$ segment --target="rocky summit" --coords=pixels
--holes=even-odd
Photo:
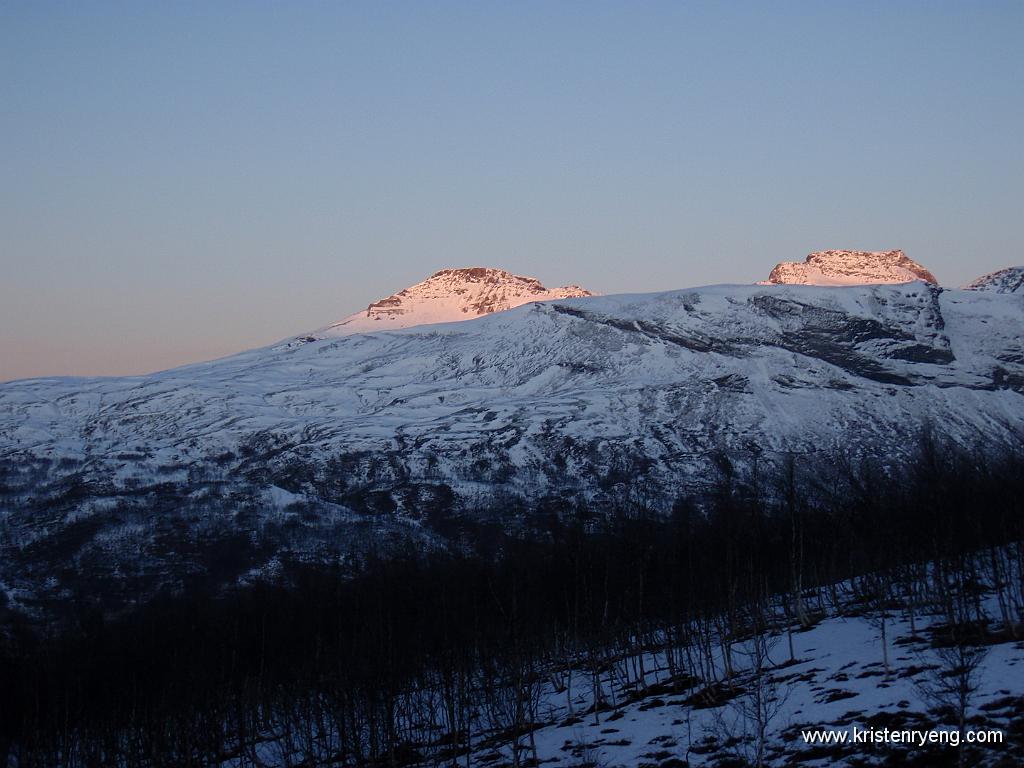
[[[402,328],[431,323],[457,322],[516,307],[529,302],[589,296],[591,292],[575,284],[548,290],[537,278],[517,275],[502,269],[481,267],[442,269],[421,282],[370,304],[365,311],[351,315],[325,329],[326,335],[337,336],[364,332]]]
[[[920,280],[937,285],[935,277],[924,267],[907,257],[902,250],[877,252],[846,250],[828,250],[810,253],[803,262],[782,262],[773,267],[766,284],[788,284],[829,286],[902,283]]]

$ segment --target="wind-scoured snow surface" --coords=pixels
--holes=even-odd
[[[991,291],[999,293],[1009,293],[1024,294],[1024,266],[1017,266],[1003,269],[980,277],[965,286],[965,290],[980,291]]]
[[[501,269],[475,267],[441,270],[426,280],[372,304],[363,312],[356,313],[328,327],[317,335],[339,336],[383,330],[392,330],[419,325],[462,321],[499,311],[503,311],[531,302],[593,295],[588,291],[576,285],[547,289],[535,278],[516,275]]]
[[[656,294],[583,298],[533,304],[468,322],[296,342],[143,377],[27,380],[0,385],[0,459],[33,457],[76,462],[77,470],[117,483],[213,463],[239,474],[257,462],[272,464],[291,457],[315,463],[340,454],[385,454],[401,466],[389,476],[363,479],[386,487],[398,473],[405,479],[441,478],[447,482],[503,482],[531,492],[572,488],[592,490],[616,463],[641,458],[646,478],[678,487],[705,476],[713,453],[742,456],[843,451],[901,455],[927,422],[964,444],[1011,442],[1024,426],[1024,305],[1018,295],[947,290],[919,283],[834,289],[792,286],[720,286]]]
[[[768,279],[767,284],[787,284],[833,286],[899,283],[921,280],[934,284],[938,284],[933,275],[921,265],[907,257],[902,250],[875,252],[844,250],[829,250],[811,253],[803,262],[781,262],[774,267]]]

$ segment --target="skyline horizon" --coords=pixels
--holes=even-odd
[[[525,274],[502,266],[478,263],[472,264],[444,266],[432,271],[421,279],[371,299],[360,309],[354,309],[334,319],[313,327],[298,329],[276,338],[260,341],[246,347],[228,350],[196,359],[185,359],[163,367],[141,370],[127,370],[110,373],[43,373],[24,376],[6,377],[0,367],[0,384],[37,379],[70,378],[91,378],[148,376],[194,365],[199,365],[274,346],[300,336],[328,328],[352,315],[359,315],[368,309],[370,305],[426,281],[440,273],[451,270],[466,270],[480,268],[502,271],[514,276],[537,279],[548,290],[571,286],[580,287],[590,292],[595,297],[638,294],[639,295],[688,290],[721,286],[745,286],[766,284],[767,274],[762,279],[749,282],[730,281],[693,285],[683,285],[653,290],[631,290],[601,291],[592,289],[585,281],[571,280],[567,282],[556,284],[546,280],[541,276]],[[1020,268],[1024,265],[1007,265],[972,277],[957,285],[945,284],[936,276],[936,285],[943,290],[963,290],[972,281],[1007,269]],[[866,282],[849,285],[817,285],[812,287],[842,289],[879,284]],[[807,256],[826,250],[855,252],[859,249],[830,248],[809,252]],[[803,264],[804,258],[782,260]],[[382,332],[401,328],[382,328]],[[891,251],[902,251],[902,249],[887,249]],[[920,264],[927,269],[928,264]],[[479,318],[471,317],[467,321]]]
[[[902,249],[949,286],[1024,260],[1016,224],[1024,191],[1023,4],[1011,1],[841,4],[687,3],[518,3],[514,6],[477,6],[451,0],[431,4],[199,3],[136,6],[100,0],[87,4],[0,4],[0,161],[0,380],[39,375],[152,371],[229,354],[314,328],[448,266],[497,266],[556,285],[582,281],[594,292],[638,292],[765,279],[773,264],[825,248]]]

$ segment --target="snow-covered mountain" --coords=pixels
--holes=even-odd
[[[1009,293],[1024,294],[1024,265],[1002,269],[982,276],[964,286],[965,290],[980,291],[991,291],[999,293]]]
[[[364,312],[355,313],[323,330],[322,336],[339,336],[372,331],[397,329],[419,325],[467,320],[491,313],[510,309],[531,302],[593,295],[576,284],[552,289],[545,288],[537,278],[515,275],[502,269],[473,267],[440,270],[424,281],[370,304]]]
[[[798,286],[719,286],[664,293],[566,299],[523,306],[465,323],[442,324],[259,349],[224,359],[140,377],[30,380],[0,384],[0,459],[31,457],[68,462],[117,482],[179,476],[220,456],[232,476],[252,465],[265,443],[277,446],[264,457],[269,464],[296,457],[315,463],[344,453],[395,454],[408,480],[504,481],[539,490],[589,486],[626,455],[648,459],[650,474],[667,479],[702,475],[711,452],[816,452],[827,446],[864,446],[897,452],[923,420],[930,420],[962,439],[1004,439],[1024,424],[1024,313],[1016,297],[989,292],[945,290],[920,282],[835,289]]]
[[[937,284],[933,275],[918,263],[910,259],[900,250],[873,252],[845,250],[828,250],[812,253],[802,262],[781,262],[772,269],[766,284],[789,284],[830,286],[901,283],[919,280]]]
[[[1017,295],[941,289],[927,281],[835,288],[784,285],[711,287],[652,294],[560,299],[491,313],[471,321],[323,338],[254,350],[229,358],[140,377],[26,380],[0,385],[0,594],[16,580],[37,592],[50,580],[55,562],[74,561],[75,574],[159,570],[161,576],[201,566],[212,542],[227,536],[255,562],[270,563],[282,548],[305,557],[333,557],[362,537],[378,542],[392,536],[417,536],[429,545],[434,514],[470,514],[493,496],[582,498],[597,510],[643,494],[655,505],[670,504],[678,493],[700,493],[720,478],[724,461],[737,473],[794,458],[805,465],[834,456],[885,456],[893,464],[910,455],[920,434],[929,428],[967,445],[1013,445],[1024,431],[1024,310]]]

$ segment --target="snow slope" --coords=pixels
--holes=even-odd
[[[803,262],[781,262],[774,267],[768,279],[767,284],[790,284],[832,286],[869,284],[902,283],[917,280],[938,284],[933,275],[921,265],[910,259],[900,250],[873,252],[842,250],[829,250],[811,253]]]
[[[935,716],[919,687],[937,662],[924,633],[912,634],[906,617],[896,617],[888,629],[891,670],[886,674],[882,661],[882,645],[878,627],[863,616],[839,615],[793,636],[796,663],[790,663],[784,634],[769,641],[768,676],[779,702],[767,725],[769,765],[796,764],[811,766],[897,764],[915,757],[923,765],[946,759],[955,764],[956,748],[945,744],[924,748],[908,745],[849,745],[828,749],[805,743],[801,731],[828,729],[850,733],[855,729],[955,730],[955,721]],[[753,760],[753,746],[741,740],[752,737],[755,726],[740,715],[752,705],[741,696],[716,706],[701,705],[695,690],[682,686],[674,691],[662,657],[653,654],[645,660],[647,692],[634,686],[613,692],[611,684],[605,686],[605,699],[619,704],[595,715],[591,693],[579,683],[570,714],[565,692],[549,691],[542,705],[544,726],[533,734],[540,761],[582,761],[589,757],[609,768],[679,766],[673,759],[692,765],[714,765],[724,758]],[[1020,758],[1020,746],[1010,725],[1024,702],[1024,643],[1010,641],[991,648],[978,671],[979,685],[971,709],[974,730],[1000,729],[1007,742],[976,751],[989,764]],[[469,764],[478,766],[499,765],[510,758],[510,748],[489,746],[475,754]],[[740,671],[736,686],[750,690],[749,677]],[[746,649],[745,643],[735,643],[734,652],[741,660]],[[577,679],[587,680],[587,672],[579,669]]]

